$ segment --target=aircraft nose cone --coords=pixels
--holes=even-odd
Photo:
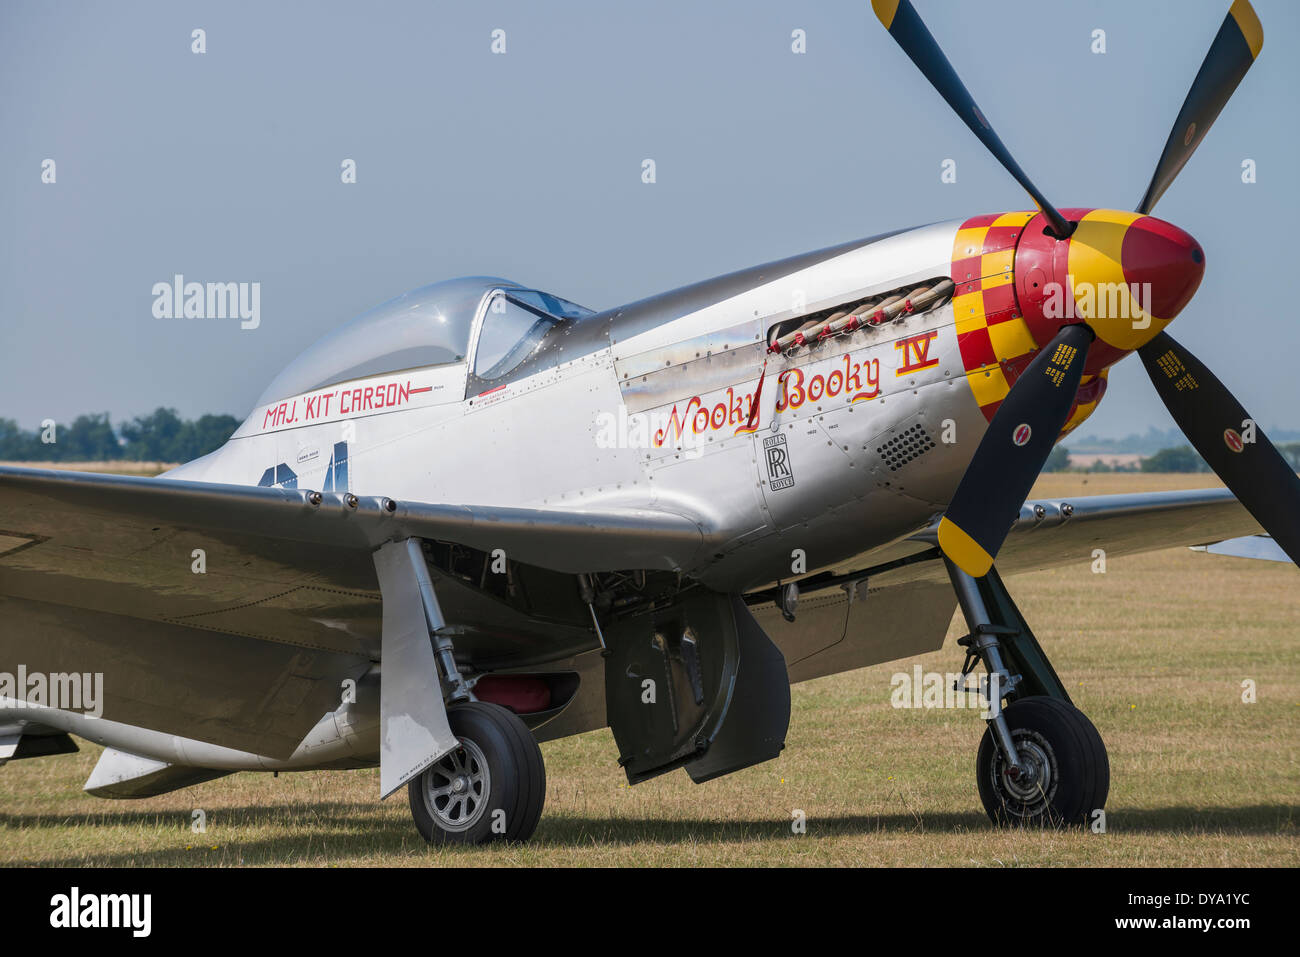
[[[1141,216],[1129,225],[1123,237],[1120,257],[1125,281],[1131,286],[1138,284],[1140,300],[1151,317],[1167,322],[1175,317],[1190,300],[1199,286],[1204,272],[1205,256],[1198,242],[1185,231],[1170,223],[1150,216]]]

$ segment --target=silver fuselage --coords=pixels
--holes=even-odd
[[[789,357],[767,355],[765,335],[776,321],[948,273],[957,223],[949,221],[759,267],[598,314],[580,324],[564,362],[484,394],[466,393],[473,354],[462,363],[373,376],[260,405],[221,450],[168,473],[171,478],[252,485],[275,463],[291,464],[299,488],[320,488],[335,442],[347,440],[350,492],[427,502],[548,507],[634,507],[673,511],[698,521],[714,547],[705,566],[684,570],[716,589],[743,590],[791,576],[792,552],[801,549],[807,573],[847,564],[926,523],[948,501],[987,423],[966,381],[950,306],[835,338]],[[918,425],[935,443],[921,461],[891,469],[885,443]],[[767,363],[755,431],[737,428]],[[907,371],[915,352],[899,342],[930,332],[924,369]],[[786,481],[773,481],[766,449],[783,444]]]

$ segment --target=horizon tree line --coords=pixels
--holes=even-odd
[[[12,419],[0,418],[0,461],[94,461],[123,460],[177,463],[191,460],[215,450],[227,441],[240,422],[232,415],[206,414],[194,420],[182,419],[175,409],[160,407],[152,413],[123,421],[114,428],[107,412],[80,415],[70,424],[55,423],[48,427],[24,430]]]

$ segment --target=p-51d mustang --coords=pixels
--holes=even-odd
[[[977,762],[979,795],[994,822],[1074,824],[1105,804],[1110,774],[1101,737],[1069,697],[992,565],[1011,571],[1089,560],[1096,544],[1116,554],[1270,533],[1265,545],[1300,560],[1300,481],[1223,385],[1164,330],[1192,298],[1204,271],[1203,249],[1184,230],[1149,215],[1260,51],[1262,30],[1247,0],[1234,2],[1183,105],[1138,211],[1056,208],[1035,188],[994,133],[907,0],[874,0],[880,21],[960,117],[1033,198],[1038,209],[924,226],[792,257],[599,313],[504,280],[472,277],[417,289],[340,328],[284,368],[225,447],[154,480],[8,468],[0,470],[0,665],[42,674],[103,673],[101,718],[18,689],[0,702],[0,760],[67,751],[75,734],[107,746],[85,788],[101,797],[148,797],[241,770],[380,768],[381,798],[407,784],[415,824],[430,842],[528,838],[538,822],[546,784],[538,742],[609,725],[631,783],[681,767],[698,783],[775,757],[784,745],[792,682],[938,649],[957,604],[969,625],[966,671],[981,663],[998,690]],[[1113,364],[1135,350],[1176,421],[1230,489],[1025,502],[1054,443],[1096,409]]]

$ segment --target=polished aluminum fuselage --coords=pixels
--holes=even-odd
[[[575,508],[652,508],[683,514],[698,522],[714,548],[703,566],[683,570],[718,589],[741,590],[821,568],[844,566],[922,526],[946,504],[987,424],[968,386],[957,344],[951,305],[824,341],[789,356],[767,354],[766,330],[779,321],[948,273],[957,221],[854,243],[737,273],[596,315],[575,325],[563,362],[483,394],[465,394],[472,361],[374,376],[257,407],[223,449],[171,472],[168,477],[251,485],[277,462],[291,465],[299,488],[320,488],[335,443],[347,441],[350,492],[437,503]],[[919,427],[931,442],[922,459],[891,468],[888,442]],[[920,336],[926,367],[916,371],[916,351],[902,342]],[[758,416],[750,423],[747,411],[761,377]],[[769,449],[781,447],[775,472]]]

